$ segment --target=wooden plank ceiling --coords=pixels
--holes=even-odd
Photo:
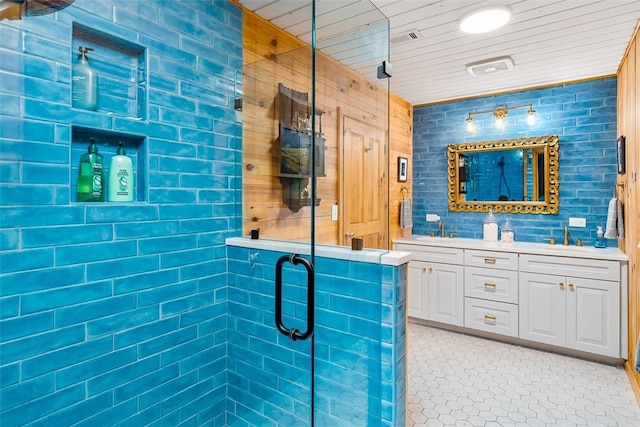
[[[317,0],[316,8],[317,44],[319,48],[366,77],[375,80],[377,65],[389,55],[394,71],[390,90],[415,105],[600,76],[615,74],[640,14],[640,0],[456,0]],[[239,0],[244,6],[305,41],[311,43],[311,0]],[[458,30],[458,21],[465,14],[480,7],[497,3],[507,6],[514,12],[511,20],[506,26],[492,33],[475,35],[465,34]],[[516,65],[513,70],[473,77],[467,73],[465,65],[501,56],[510,56]],[[389,45],[385,42],[388,31],[393,42]],[[419,38],[408,38],[408,32],[414,32]],[[389,28],[385,17],[389,17]]]

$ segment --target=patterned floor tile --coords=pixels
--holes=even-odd
[[[640,427],[640,411],[623,368],[616,367],[443,330],[409,322],[408,403],[408,427],[435,426],[495,426],[508,427],[585,426]]]

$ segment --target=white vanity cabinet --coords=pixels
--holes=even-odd
[[[597,249],[590,247],[553,247],[547,244],[520,242],[507,244],[462,238],[450,239],[410,236],[394,240],[395,249],[410,252],[412,261],[408,263],[407,301],[409,317],[462,327],[464,331],[530,345],[535,343],[572,354],[581,353],[616,359],[626,358],[628,349],[627,326],[628,273],[627,256],[616,248]]]
[[[613,357],[620,357],[621,316],[620,303],[620,270],[618,262],[601,260],[543,256],[524,254],[521,256],[520,283],[520,338]]]
[[[463,251],[459,249],[432,248],[415,245],[396,245],[397,250],[408,251],[412,252],[412,260],[408,265],[407,297],[408,313],[410,317],[458,326],[462,326],[464,322],[463,285]]]
[[[470,250],[465,250],[464,283],[465,294],[464,323],[465,327],[508,336],[518,337],[518,254],[505,252]]]

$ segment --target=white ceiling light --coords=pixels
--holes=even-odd
[[[505,25],[511,19],[511,11],[509,8],[502,6],[493,6],[491,7],[481,8],[463,16],[459,23],[460,30],[466,33],[476,34],[488,32],[495,30]]]

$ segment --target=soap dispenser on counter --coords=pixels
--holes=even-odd
[[[72,107],[95,111],[97,108],[97,73],[89,65],[89,59],[86,55],[89,51],[93,51],[94,49],[82,46],[78,47],[80,52],[78,56],[77,61],[72,68]]]
[[[604,238],[604,234],[601,226],[597,226],[597,235],[595,243],[595,248],[607,248],[606,239]]]
[[[78,172],[77,193],[77,201],[82,202],[100,202],[104,201],[104,179],[103,156],[98,153],[98,149],[95,138],[90,138],[90,144],[86,153],[81,156]]]
[[[496,217],[491,210],[490,210],[487,216],[485,217],[483,225],[483,240],[489,242],[498,242],[498,222]]]

